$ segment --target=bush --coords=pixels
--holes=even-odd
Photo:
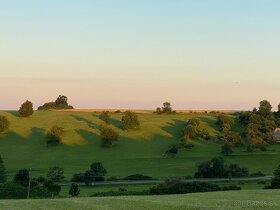
[[[19,184],[10,182],[5,182],[7,183],[1,183],[0,186],[0,199],[22,199],[27,197],[27,192],[26,188]]]
[[[267,175],[263,173],[259,171],[259,172],[252,173],[248,176],[253,177],[263,177]]]
[[[165,155],[169,155],[173,156],[177,154],[179,149],[179,145],[177,144],[173,144],[175,145],[172,145],[166,150]]]
[[[63,181],[64,177],[65,179],[64,175],[64,171],[63,168],[56,166],[53,167],[48,170],[47,177],[48,179],[54,182],[59,182]]]
[[[74,174],[71,180],[71,182],[84,182],[85,180],[85,174],[83,173],[78,173]]]
[[[132,174],[134,175],[130,175],[124,178],[124,180],[152,180],[153,178],[149,176],[147,176],[140,174]]]
[[[101,162],[95,162],[91,164],[90,169],[91,170],[87,170],[84,175],[84,181],[87,186],[91,184],[92,182],[97,181],[104,181],[104,177],[107,173],[107,171],[103,166]]]
[[[80,190],[78,185],[74,183],[72,183],[69,190],[68,194],[74,197],[74,196],[78,196],[80,194]]]
[[[41,176],[38,177],[34,179],[34,180],[40,183],[45,183],[43,182],[47,179],[45,177]]]
[[[19,112],[19,116],[22,117],[28,117],[32,115],[34,113],[33,106],[32,102],[31,102],[27,100],[27,101],[22,104],[18,112]]]
[[[249,172],[247,168],[242,168],[238,165],[237,164],[233,164],[227,165],[221,157],[217,157],[215,158],[214,158],[209,161],[205,161],[201,163],[197,166],[197,171],[194,176],[196,178],[218,178],[237,177],[247,177],[249,176]]]
[[[0,134],[6,131],[6,129],[7,131],[10,125],[10,122],[8,120],[6,116],[1,116],[0,114]]]
[[[233,125],[233,121],[232,118],[224,114],[220,114],[217,119],[217,124],[220,128],[221,132],[225,133],[230,131],[231,130]]]
[[[218,191],[222,189],[217,185],[218,184],[203,182],[192,182],[186,183],[180,180],[168,180],[164,182],[166,183],[160,184],[158,185],[150,188],[150,194],[154,195],[173,194],[182,194],[200,192],[205,192]]]
[[[6,171],[2,158],[0,154],[0,183],[2,183],[6,181]]]
[[[43,187],[51,193],[52,197],[56,196],[57,194],[58,196],[61,190],[61,186],[55,183],[51,180],[45,180],[44,185],[43,183]]]
[[[29,170],[25,168],[18,170],[15,176],[14,175],[14,179],[13,181],[18,184],[23,185],[21,186],[27,187],[29,182]]]
[[[102,146],[105,147],[110,147],[112,146],[114,141],[117,141],[119,137],[119,133],[112,128],[112,127],[105,124],[101,124],[99,127],[101,137],[102,141]]]
[[[269,189],[280,189],[280,165],[279,165],[274,172],[274,176],[272,180],[271,179],[271,183],[270,186],[267,186],[264,188]]]
[[[47,136],[47,144],[50,145],[58,145],[62,143],[62,136],[64,133],[64,128],[57,126],[53,126],[49,132],[48,132],[46,136]]]
[[[108,177],[107,180],[108,181],[118,181],[119,179],[115,176],[110,176],[112,177]]]
[[[126,111],[122,117],[122,121],[124,129],[134,129],[139,127],[140,125],[140,123],[138,117],[136,113],[130,111]]]
[[[36,186],[32,188],[31,187],[30,194],[30,198],[36,199],[41,198],[50,198],[52,195],[52,193],[42,186]]]
[[[110,112],[108,111],[102,111],[100,115],[99,114],[99,119],[103,121],[107,124],[110,124]]]

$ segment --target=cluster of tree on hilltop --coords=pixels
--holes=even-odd
[[[38,107],[38,110],[42,110],[57,109],[73,109],[74,107],[68,104],[68,99],[67,97],[63,95],[59,95],[59,97],[54,101],[56,102],[48,102],[44,104],[43,105]]]

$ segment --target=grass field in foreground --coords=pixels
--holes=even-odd
[[[85,112],[65,112],[49,111],[35,112],[34,115],[28,118],[21,118],[17,117],[15,112],[4,111],[0,111],[0,115],[6,115],[11,123],[10,129],[7,133],[0,135],[0,153],[4,161],[9,177],[12,178],[17,170],[21,168],[32,168],[32,176],[45,175],[48,169],[53,166],[59,166],[64,168],[66,177],[69,180],[74,173],[86,171],[90,164],[95,161],[101,161],[108,172],[107,177],[114,176],[121,178],[133,174],[138,173],[158,178],[164,178],[172,176],[193,176],[197,163],[221,155],[220,150],[221,145],[214,142],[214,140],[208,142],[198,139],[193,141],[195,145],[193,149],[189,150],[185,149],[180,151],[176,157],[164,157],[163,154],[169,146],[180,141],[183,129],[190,118],[199,118],[204,127],[208,128],[214,139],[219,134],[215,115],[202,113],[194,114],[188,113],[182,114],[162,115],[158,115],[150,113],[138,113],[141,124],[141,128],[130,131],[123,131],[121,121],[122,114],[112,114],[112,123],[116,130],[120,131],[120,140],[111,148],[102,148],[100,145],[100,137],[96,126],[101,123],[98,117],[99,113]],[[235,148],[232,156],[226,158],[227,162],[237,163],[244,167],[248,167],[251,172],[261,171],[270,175],[279,163],[280,157],[280,145],[273,145],[268,148],[268,151],[247,153],[245,147]],[[66,132],[63,138],[64,145],[53,147],[47,147],[46,142],[45,133],[54,125],[58,125],[64,127]],[[235,130],[241,129],[237,124]]]
[[[0,201],[0,209],[11,210],[31,210],[36,209],[47,210],[74,210],[78,209],[89,210],[152,210],[156,209],[165,210],[222,210],[226,209],[229,210],[237,210],[241,209],[252,210],[261,209],[276,210],[280,209],[279,196],[280,190],[247,190],[245,191],[233,191],[221,192],[199,193],[180,195],[145,196],[127,196],[123,197],[87,198],[54,199],[36,200],[4,200]]]

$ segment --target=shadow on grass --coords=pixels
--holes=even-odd
[[[15,117],[19,117],[18,111],[13,111],[15,110],[11,111],[3,111],[10,114],[14,116]]]
[[[110,122],[111,122],[112,125],[120,129],[123,129],[123,125],[122,121],[115,119],[111,118]]]
[[[75,132],[83,138],[86,142],[93,143],[99,146],[101,145],[101,141],[100,136],[99,136],[96,134],[86,130],[82,129],[75,129]]]
[[[161,129],[168,133],[174,138],[177,139],[181,139],[183,134],[183,130],[185,127],[187,123],[186,121],[178,120],[176,119],[172,119],[172,122],[167,122],[169,123],[165,126],[160,127],[163,128]]]
[[[89,127],[93,129],[97,128],[97,125],[89,120],[85,118],[75,115],[72,115],[73,118],[79,121],[86,123]]]

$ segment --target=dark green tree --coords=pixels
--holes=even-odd
[[[0,183],[4,183],[6,180],[6,171],[2,158],[0,154]]]
[[[279,165],[274,172],[274,176],[271,182],[271,184],[269,188],[272,189],[280,189],[280,165]]]
[[[18,112],[19,112],[19,116],[22,117],[28,117],[32,115],[34,113],[33,106],[32,102],[31,102],[27,100],[27,101],[22,104]]]
[[[271,119],[273,118],[272,107],[269,101],[265,100],[264,100],[260,102],[259,109],[258,111],[259,115],[267,119]]]
[[[63,168],[57,166],[53,166],[55,167],[51,167],[48,171],[47,176],[47,178],[50,180],[54,182],[59,182],[63,181],[65,177],[64,176],[64,172]]]
[[[102,111],[100,115],[99,114],[99,119],[103,121],[107,124],[110,124],[110,120],[111,120],[110,116],[110,112],[108,111]]]
[[[131,111],[126,111],[122,117],[122,121],[124,129],[131,129],[138,128],[140,125],[139,118],[138,120],[138,115],[135,113]]]
[[[10,125],[10,122],[8,120],[6,116],[1,116],[0,114],[0,134],[6,131],[6,129],[7,131]]]
[[[59,95],[55,102],[56,106],[63,106],[61,107],[65,106],[68,106],[68,98],[67,97],[63,95]]]
[[[169,102],[165,102],[164,104],[163,102],[162,113],[164,113],[168,114],[172,113],[171,103]]]
[[[51,191],[52,197],[53,197],[57,195],[59,195],[59,194],[61,190],[61,186],[57,184],[51,180],[46,179],[44,182],[43,187],[49,191],[50,193]]]
[[[221,148],[221,153],[226,156],[228,156],[232,154],[233,152],[232,147],[229,143],[225,143]]]
[[[14,182],[19,184],[25,187],[27,187],[29,182],[29,170],[25,168],[19,170],[18,171],[15,176],[14,178]]]
[[[68,194],[74,197],[79,195],[80,194],[80,190],[78,185],[76,183],[72,183],[69,190]]]

